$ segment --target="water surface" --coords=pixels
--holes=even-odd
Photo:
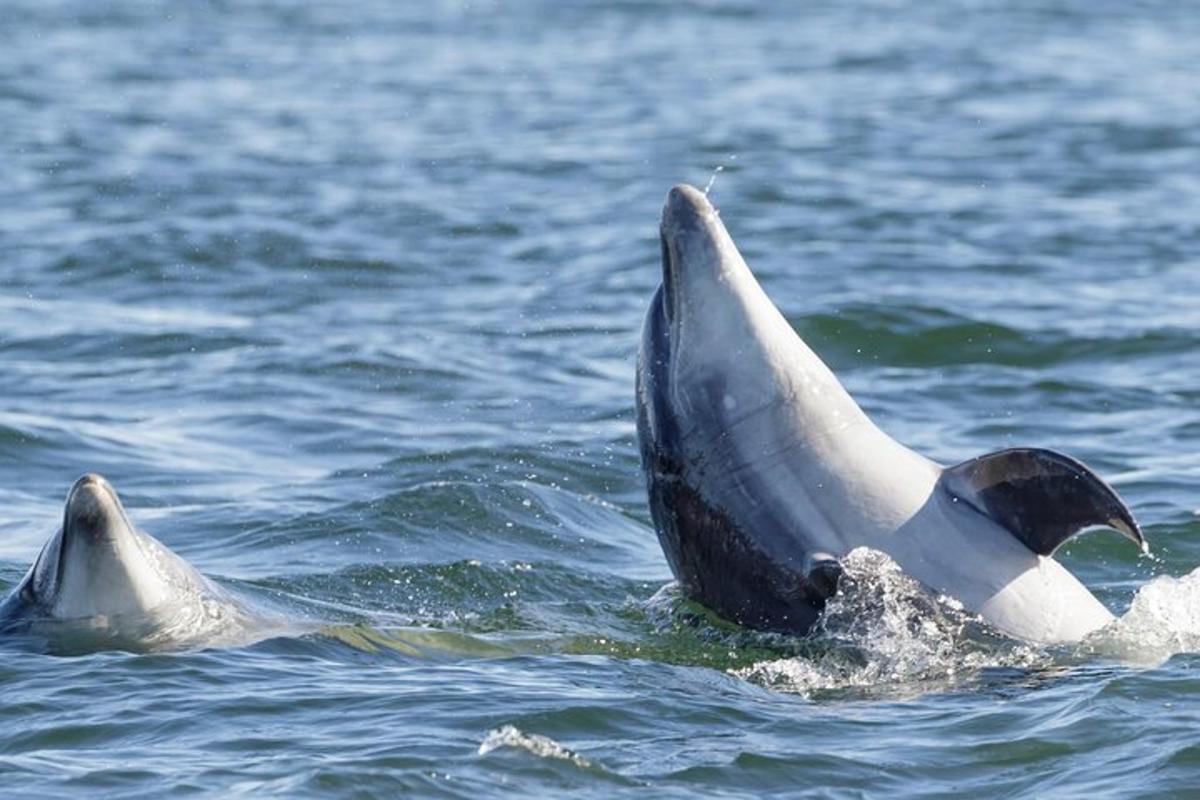
[[[1156,584],[1126,628],[1102,646],[1045,650],[996,639],[946,608],[929,627],[909,624],[923,600],[881,564],[862,564],[866,593],[848,598],[825,639],[802,643],[728,629],[661,588],[671,579],[649,523],[633,431],[633,364],[642,314],[659,276],[657,218],[667,188],[681,180],[705,186],[769,293],[885,431],[943,463],[1018,443],[1062,449],[1087,461],[1119,488],[1146,527],[1157,561],[1110,534],[1073,541],[1061,558],[1118,614],[1154,575],[1185,576],[1200,563],[1200,105],[1194,101],[1200,18],[1188,4],[1091,2],[601,3],[6,3],[0,25],[0,585],[15,583],[57,523],[68,486],[88,469],[108,475],[140,524],[227,586],[319,613],[325,632],[202,652],[47,654],[7,645],[0,671],[0,777],[19,795],[621,796],[1186,795],[1200,776],[1197,588],[1189,581]]]

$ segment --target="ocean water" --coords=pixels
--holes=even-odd
[[[222,584],[288,610],[309,627],[230,647],[173,652],[47,651],[0,642],[0,792],[17,796],[537,797],[1195,796],[1200,782],[1200,490],[1200,14],[1191,4],[1163,2],[751,2],[95,3],[12,1],[0,8],[0,591],[15,583],[57,525],[68,486],[85,470],[108,476],[138,523]],[[949,601],[931,598],[877,554],[855,553],[844,592],[812,640],[733,629],[677,596],[648,519],[633,427],[633,366],[643,311],[659,277],[658,215],[668,187],[683,181],[706,187],[765,289],[878,423],[902,442],[946,464],[1013,444],[1053,447],[1081,457],[1117,486],[1146,528],[1153,559],[1107,532],[1077,538],[1059,556],[1122,620],[1080,647],[1040,648],[995,636]]]

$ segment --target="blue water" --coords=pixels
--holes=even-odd
[[[70,482],[89,469],[107,475],[139,524],[222,583],[317,620],[320,632],[184,653],[46,653],[0,645],[0,781],[13,796],[428,796],[1189,796],[1200,783],[1200,588],[1184,577],[1200,564],[1200,228],[1200,14],[1188,3],[1071,2],[563,3],[15,3],[0,10],[0,589],[17,582],[57,523]],[[658,213],[670,185],[714,179],[710,195],[768,292],[883,429],[943,463],[1015,444],[1055,447],[1084,459],[1118,487],[1148,531],[1154,561],[1111,534],[1087,534],[1060,556],[1117,614],[1137,606],[1105,643],[1049,650],[983,636],[953,614],[913,628],[914,589],[878,565],[863,564],[864,596],[847,598],[828,634],[810,643],[733,630],[679,599],[649,523],[633,427],[633,365],[643,310],[659,278]]]

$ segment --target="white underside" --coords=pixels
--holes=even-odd
[[[94,544],[75,541],[67,550],[60,570],[62,577],[51,608],[53,616],[64,619],[137,614],[149,615],[168,604],[174,595],[172,585],[186,585],[191,584],[190,567],[181,568],[160,548],[151,547],[145,537],[130,533],[109,538]]]

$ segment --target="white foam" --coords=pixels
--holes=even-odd
[[[908,696],[944,689],[970,679],[986,667],[1033,667],[1051,661],[1047,651],[998,635],[951,597],[933,595],[901,570],[885,553],[858,547],[842,560],[843,572],[837,593],[829,602],[814,634],[814,650],[798,657],[764,661],[731,672],[737,676],[772,688],[808,696],[823,690],[862,689],[892,696]]]
[[[1156,665],[1179,653],[1200,652],[1200,567],[1183,577],[1158,576],[1138,590],[1129,609],[1126,613],[1086,639],[1082,649],[1093,654],[1112,657],[1135,664]]]
[[[527,734],[512,725],[505,725],[488,733],[478,748],[479,756],[486,755],[502,747],[511,747],[525,750],[537,756],[568,761],[584,769],[592,766],[588,760],[568,749],[549,737],[536,734]]]
[[[844,571],[837,594],[831,599],[811,638],[813,646],[797,657],[761,661],[730,673],[764,686],[809,696],[819,692],[856,689],[889,696],[910,696],[959,686],[989,668],[1045,669],[1091,657],[1114,659],[1133,666],[1156,666],[1179,653],[1200,652],[1200,568],[1182,577],[1159,576],[1140,588],[1128,611],[1072,648],[1049,648],[1024,643],[998,633],[952,598],[935,596],[906,574],[886,554],[859,547],[842,560]]]

